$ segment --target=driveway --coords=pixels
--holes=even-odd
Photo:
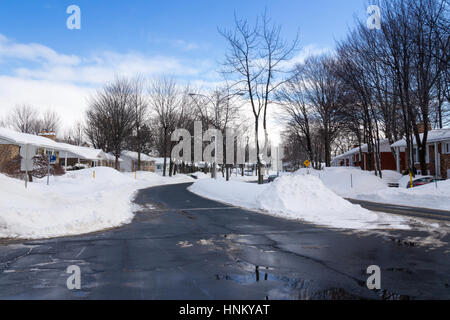
[[[450,262],[449,235],[440,235],[441,247],[420,246],[419,240],[431,236],[425,231],[395,231],[383,230],[371,233],[327,229],[304,223],[289,221],[229,206],[199,197],[187,191],[188,184],[149,188],[140,192],[135,200],[142,208],[131,224],[115,229],[82,236],[35,241],[3,242],[0,246],[0,299],[267,299],[428,299],[450,299]],[[366,268],[371,265],[381,266],[381,291],[369,291],[366,286]],[[81,271],[81,290],[68,290],[66,268],[71,265],[79,266]]]

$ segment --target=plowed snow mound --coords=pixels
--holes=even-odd
[[[194,180],[184,175],[178,175],[173,178],[166,178],[154,173],[137,172],[137,179],[133,178],[135,173],[123,174],[111,168],[98,167],[68,173],[60,177],[50,177],[50,186],[46,186],[46,178],[29,183],[26,190],[23,181],[10,178],[0,174],[0,238],[18,238],[33,239],[82,234],[119,226],[131,222],[134,216],[134,206],[132,202],[136,190],[162,184],[190,182]]]
[[[320,171],[309,169],[310,174],[319,177],[321,181],[325,184],[325,186],[342,196],[351,196],[355,194],[386,189],[387,185],[378,177],[374,175],[374,173],[355,168],[327,168],[323,171]],[[307,175],[308,169],[301,169],[294,173],[294,175]]]
[[[288,219],[305,221],[329,227],[349,229],[369,229],[384,228],[409,229],[403,218],[369,211],[351,203],[339,196],[324,185],[319,178],[313,175],[296,174],[282,176],[270,184],[260,185],[242,182],[205,179],[196,182],[189,190],[204,197],[221,201],[246,208],[263,210],[268,214]]]

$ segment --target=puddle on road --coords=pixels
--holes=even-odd
[[[341,288],[329,288],[325,290],[315,289],[312,281],[298,278],[292,278],[285,276],[279,276],[273,273],[273,269],[268,267],[258,266],[254,266],[254,272],[245,274],[224,274],[222,275],[216,274],[216,281],[231,281],[243,285],[263,284],[266,282],[270,282],[279,284],[278,288],[271,289],[266,297],[267,300],[274,299],[314,300],[361,300],[368,299],[353,294]],[[374,291],[380,300],[411,300],[411,297],[391,292],[387,290]]]

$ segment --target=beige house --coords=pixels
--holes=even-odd
[[[121,171],[126,172],[133,172],[138,170],[138,153],[133,151],[123,151],[120,158],[122,159],[121,168],[120,166]],[[141,166],[140,170],[142,171],[155,172],[155,166],[156,160],[148,155],[141,153],[140,157],[141,159]]]

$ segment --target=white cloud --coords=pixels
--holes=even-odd
[[[129,52],[123,53],[107,51],[94,53],[89,56],[64,55],[50,48],[36,43],[24,44],[11,40],[0,34],[0,66],[4,69],[11,68],[9,75],[0,75],[0,118],[6,115],[13,106],[23,103],[28,103],[42,110],[53,109],[61,114],[64,127],[68,128],[76,121],[82,119],[87,106],[87,99],[94,90],[118,75],[129,76],[140,75],[149,77],[161,74],[168,74],[176,76],[180,79],[204,90],[212,89],[224,83],[216,71],[217,67],[213,61],[205,60],[187,60],[174,57],[162,56],[150,56],[137,52]],[[328,48],[320,48],[315,45],[308,45],[284,66],[288,68],[304,61],[309,55],[330,52]],[[176,40],[171,43],[187,50],[195,50],[199,45],[181,40]],[[280,127],[275,123],[270,123],[271,131],[275,136],[279,135]],[[20,67],[11,67],[9,61],[19,62]],[[270,106],[271,114],[276,113],[275,106]]]
[[[320,47],[315,44],[309,44],[311,45],[304,46],[301,51],[297,54],[291,59],[283,64],[283,68],[287,69],[291,69],[297,65],[297,64],[301,64],[305,62],[305,61],[308,57],[316,55],[320,55],[330,53],[332,52],[332,49],[325,47]]]
[[[63,126],[69,127],[76,121],[82,119],[87,105],[87,99],[93,90],[91,88],[62,83],[40,80],[21,79],[16,77],[0,76],[0,117],[4,117],[12,107],[18,104],[27,103],[33,105],[39,110],[43,111],[49,109],[57,111],[62,116]]]
[[[59,53],[51,48],[37,43],[19,43],[0,34],[0,66],[9,73],[0,76],[0,118],[6,115],[16,104],[28,103],[41,110],[52,109],[60,113],[66,127],[71,126],[73,122],[82,118],[87,105],[87,100],[91,92],[98,88],[118,75],[131,77],[139,74],[148,77],[163,74],[175,75],[186,82],[201,78],[214,80],[212,76],[215,67],[212,62],[203,60],[192,60],[186,61],[180,58],[165,56],[148,56],[138,52],[129,52],[123,53],[107,51],[97,52],[88,56],[67,55]],[[195,45],[178,40],[177,45],[182,46],[187,50],[195,49]]]
[[[184,39],[174,39],[166,38],[154,37],[153,35],[149,35],[149,42],[151,43],[168,45],[174,48],[184,51],[191,51],[200,49],[204,49],[208,46],[206,44],[183,40]]]
[[[199,44],[192,42],[188,42],[184,40],[174,40],[173,45],[178,48],[185,51],[190,51],[200,49],[201,46]]]
[[[76,65],[80,63],[80,59],[74,55],[69,55],[59,54],[51,48],[35,43],[23,44],[15,42],[5,37],[4,35],[0,34],[0,60],[13,59],[18,59],[36,62],[40,62],[58,65]]]
[[[178,59],[170,57],[164,57],[160,56],[148,57],[138,53],[128,53],[124,54],[111,52],[104,52],[88,59],[84,59],[83,63],[77,66],[43,65],[36,68],[18,68],[13,71],[18,76],[24,78],[49,80],[76,83],[81,83],[96,86],[101,85],[113,79],[116,75],[127,76],[131,77],[138,74],[145,76],[152,76],[166,73],[186,77],[198,76],[202,71],[203,65],[201,64],[197,67],[190,67]]]

